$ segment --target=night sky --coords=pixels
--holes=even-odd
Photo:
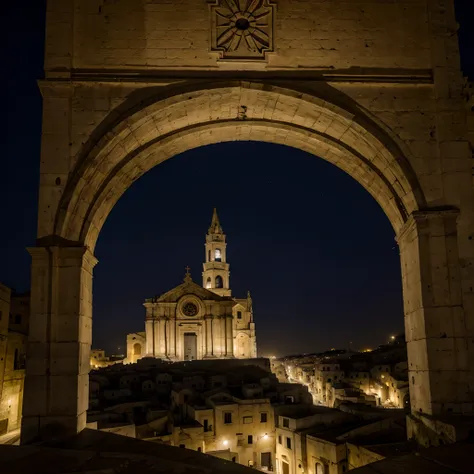
[[[190,266],[193,279],[201,284],[204,241],[214,206],[217,210],[227,238],[233,296],[244,297],[248,289],[252,292],[259,353],[265,355],[323,351],[333,347],[346,348],[351,341],[354,348],[370,347],[387,341],[390,334],[403,331],[403,318],[399,254],[390,223],[376,202],[355,180],[325,161],[292,148],[255,142],[237,142],[198,148],[175,157],[147,173],[128,190],[112,211],[99,237],[96,252],[99,262],[94,273],[94,346],[113,352],[124,349],[126,333],[144,330],[144,299],[164,292],[181,283],[186,265]],[[41,98],[35,81],[43,76],[44,0],[11,1],[4,11],[2,29],[7,38],[2,43],[2,87],[7,127],[4,131],[0,183],[1,222],[0,243],[0,281],[19,291],[28,290],[30,257],[24,248],[35,243],[41,121]],[[474,30],[467,22],[474,14],[472,1],[457,1],[464,73],[474,78]]]

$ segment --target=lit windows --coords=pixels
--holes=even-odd
[[[215,287],[218,288],[223,288],[223,280],[221,276],[219,274],[215,279]]]
[[[220,262],[221,262],[221,250],[217,248],[216,250],[215,248],[215,253],[214,257],[215,261]]]

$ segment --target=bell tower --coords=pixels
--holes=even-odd
[[[226,261],[226,237],[221,226],[218,218],[216,209],[214,207],[212,221],[206,236],[205,251],[205,262],[203,265],[203,287],[221,296],[231,296],[230,283],[230,273],[229,269],[230,265]]]

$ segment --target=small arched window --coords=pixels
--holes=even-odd
[[[209,289],[213,286],[212,285],[211,278],[209,277],[206,282],[206,288]]]
[[[221,250],[217,248],[215,250],[215,261],[220,262],[221,260]]]
[[[133,347],[134,353],[134,355],[141,355],[141,345],[139,343],[135,343]]]
[[[211,259],[211,250],[208,250],[208,260],[210,263]]]
[[[215,279],[215,287],[218,288],[223,288],[223,281],[222,277],[218,275]]]

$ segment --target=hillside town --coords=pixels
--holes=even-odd
[[[337,409],[341,403],[348,402],[387,408],[409,408],[409,395],[408,372],[406,344],[403,335],[390,336],[390,342],[373,350],[366,349],[361,352],[356,352],[341,350],[333,350],[319,354],[292,356],[272,361],[272,370],[277,376],[279,381],[288,381],[302,384],[306,386],[311,394],[315,405],[321,405]]]
[[[264,471],[297,474],[308,472],[333,474],[357,468],[390,455],[410,452],[411,444],[406,441],[405,415],[409,405],[408,396],[406,350],[402,335],[371,352],[331,351],[323,354],[295,356],[282,359],[249,359],[186,361],[173,363],[150,357],[143,357],[135,363],[126,364],[109,361],[109,366],[92,371],[90,375],[90,406],[88,414],[88,427],[149,441],[197,451]]]

